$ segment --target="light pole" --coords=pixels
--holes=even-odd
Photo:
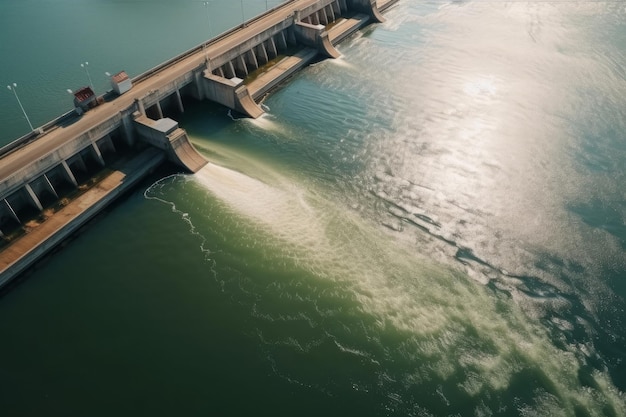
[[[207,15],[208,28],[209,34],[209,38],[211,38],[211,31],[212,33],[211,27],[210,16],[209,12],[209,8],[210,2],[208,1],[204,1],[203,3],[205,7]]]
[[[242,23],[245,27],[245,20],[244,11],[243,0],[241,0],[241,5],[242,19]]]
[[[16,82],[11,85],[6,85],[9,90],[13,91],[15,96],[22,111],[27,121],[32,132],[34,129],[32,125],[18,96],[16,90],[17,86]]]
[[[85,69],[85,71],[89,80],[90,85],[93,91],[95,92],[95,89],[89,73],[88,68],[88,62],[85,62],[80,64],[80,66]]]

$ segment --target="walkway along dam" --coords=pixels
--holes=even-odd
[[[111,77],[115,90],[97,98],[87,87],[85,95],[76,94],[75,109],[0,149],[0,289],[7,284],[167,159],[187,172],[196,172],[208,162],[197,152],[178,123],[167,116],[168,108],[182,113],[187,100],[208,100],[221,104],[249,117],[256,118],[264,113],[258,102],[265,94],[300,68],[321,57],[336,58],[341,54],[333,46],[368,23],[384,21],[380,13],[399,0],[290,0],[132,79],[122,72]]]

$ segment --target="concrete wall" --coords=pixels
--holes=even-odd
[[[165,118],[158,120],[152,120],[136,112],[135,117],[135,125],[142,140],[151,145],[164,151],[170,160],[190,172],[196,172],[208,162],[195,149],[188,139],[186,132],[178,127],[178,123],[169,118]]]
[[[207,70],[204,74],[204,88],[207,99],[223,105],[232,109],[234,109],[236,105],[236,100],[235,89],[242,84],[242,80],[237,78],[230,79],[214,75]]]
[[[121,123],[122,115],[118,114],[77,137],[72,141],[25,166],[21,169],[17,171],[0,183],[0,196],[6,196],[42,174],[53,167],[68,159],[101,138],[117,129]]]

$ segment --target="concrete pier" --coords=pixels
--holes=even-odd
[[[163,161],[168,160],[190,173],[196,172],[208,162],[195,150],[186,133],[171,116],[183,112],[188,100],[211,100],[255,119],[264,113],[257,101],[299,69],[316,59],[339,57],[336,44],[368,23],[383,21],[379,10],[389,8],[396,0],[363,0],[291,0],[134,78],[120,94],[111,92],[97,100],[98,105],[79,112],[70,112],[0,150],[0,243],[0,288],[19,274]]]

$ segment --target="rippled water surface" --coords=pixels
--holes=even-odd
[[[238,119],[222,108],[204,103],[191,105],[179,119],[198,149],[212,162],[195,175],[156,174],[0,299],[0,351],[7,360],[0,369],[0,402],[7,415],[143,415],[610,416],[626,415],[626,313],[626,176],[626,6],[619,2],[401,2],[386,13],[387,22],[366,29],[338,46],[344,56],[307,67],[262,103],[268,113],[259,120]]]

